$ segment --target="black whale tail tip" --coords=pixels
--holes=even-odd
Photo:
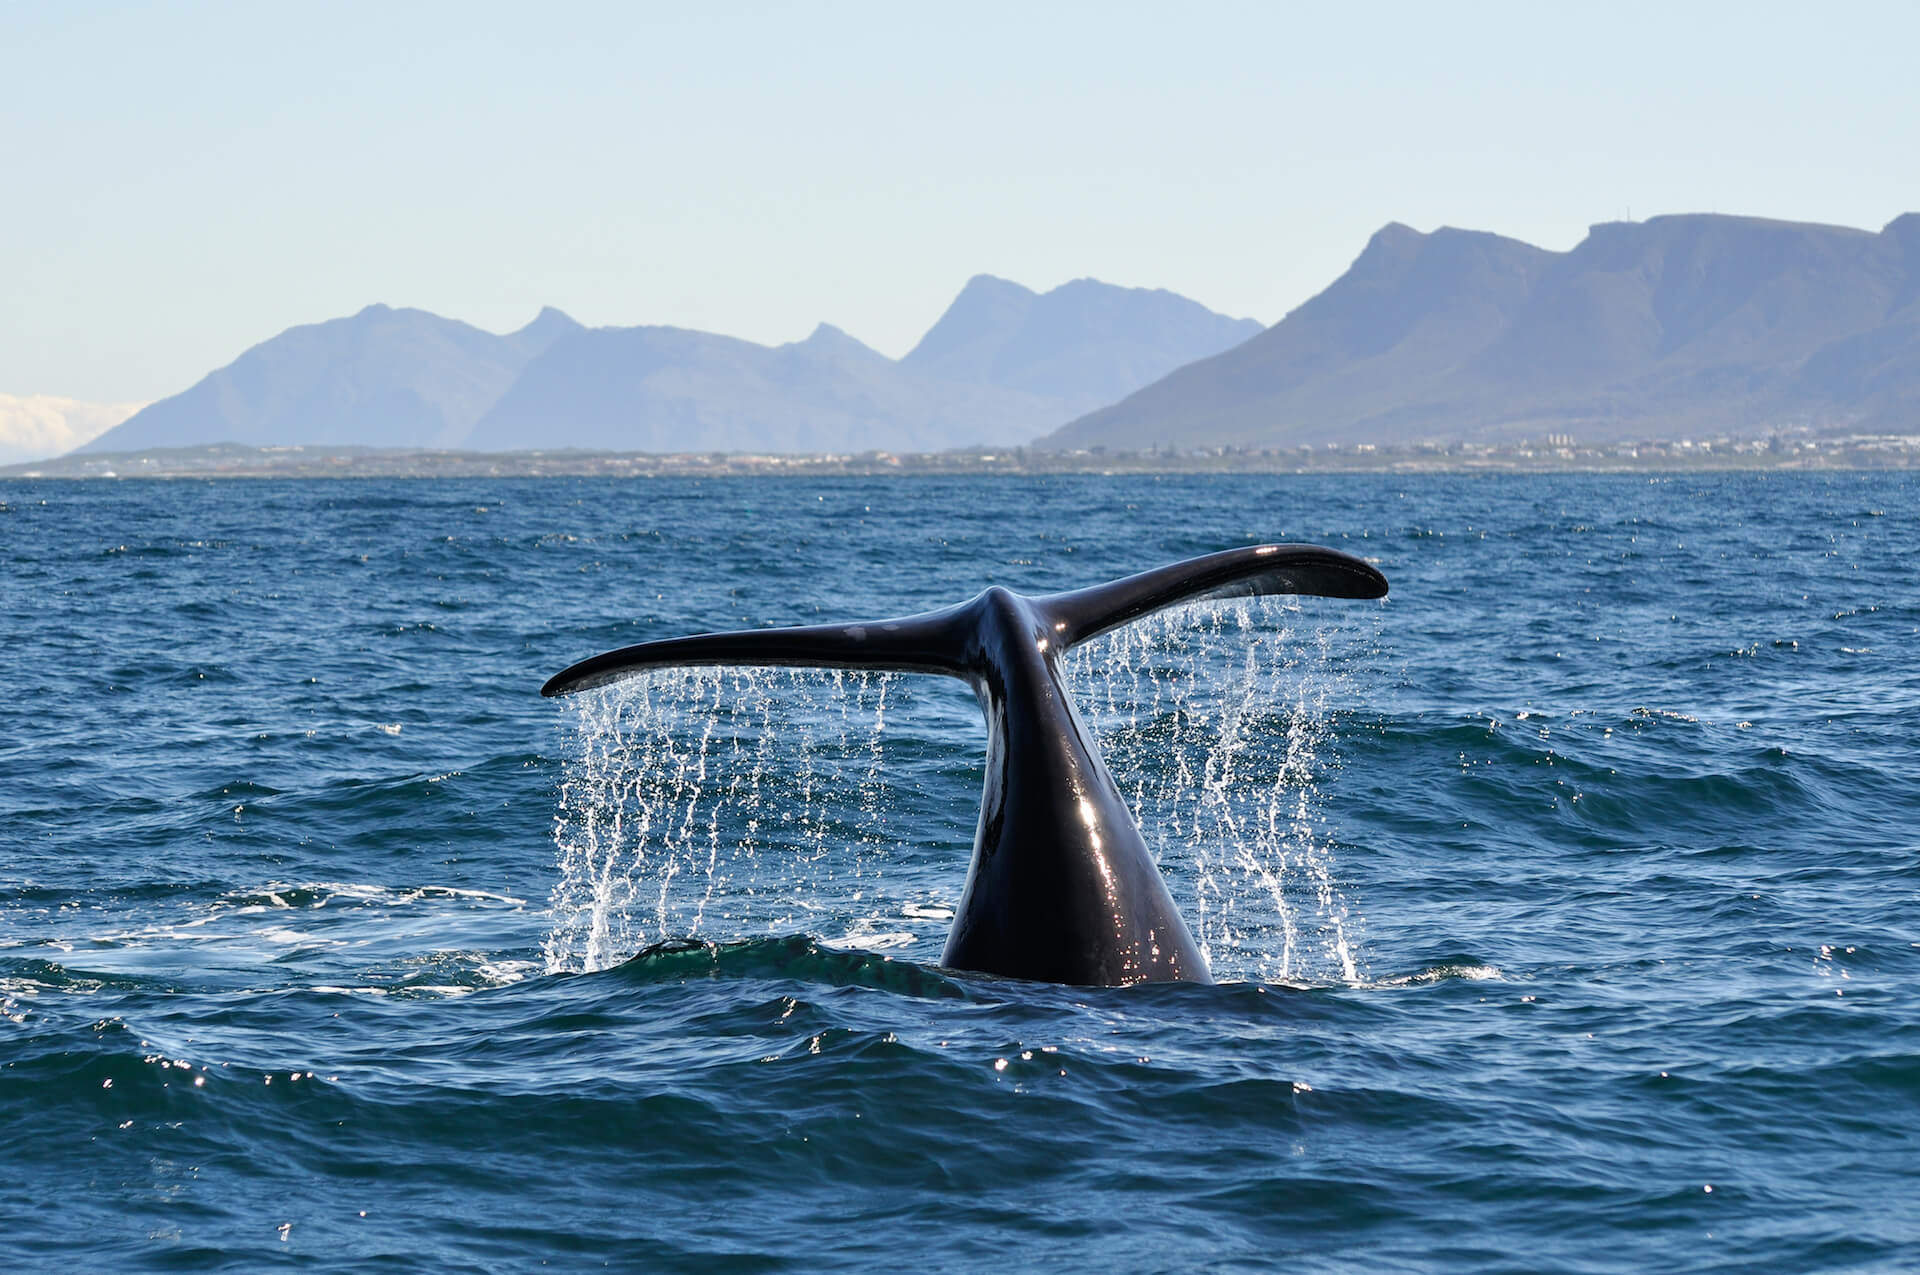
[[[979,672],[968,660],[980,622],[978,598],[967,603],[910,617],[874,622],[714,633],[649,642],[606,652],[576,663],[548,680],[540,693],[554,697],[596,688],[650,669],[708,665],[777,665],[922,672],[973,679]],[[1265,544],[1207,555],[1088,588],[1033,597],[1028,600],[1055,632],[1055,653],[1171,606],[1229,597],[1290,594],[1359,599],[1384,598],[1388,581],[1369,562],[1329,548],[1296,544]]]

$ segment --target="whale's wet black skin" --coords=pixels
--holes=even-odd
[[[994,586],[964,604],[912,617],[874,622],[700,635],[634,645],[580,661],[548,681],[541,692],[550,697],[597,687],[650,668],[695,665],[791,665],[905,671],[954,676],[973,685],[987,721],[988,748],[983,799],[967,882],[941,959],[946,967],[1063,984],[1115,986],[1145,981],[1210,981],[1209,972],[1133,818],[1062,682],[1058,657],[1072,646],[1166,607],[1208,599],[1267,594],[1305,594],[1349,598],[1382,598],[1389,587],[1381,573],[1357,558],[1315,545],[1252,546],[1212,554],[1086,589],[1031,597]]]

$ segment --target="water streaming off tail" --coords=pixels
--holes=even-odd
[[[570,700],[572,740],[554,831],[560,858],[545,956],[549,970],[602,969],[661,939],[696,937],[717,941],[798,930],[854,947],[908,947],[914,960],[935,961],[964,879],[981,786],[985,734],[969,690],[945,679],[808,669],[699,668],[658,670]],[[1330,716],[1340,701],[1339,630],[1301,626],[1299,611],[1269,599],[1182,609],[1127,626],[1068,654],[1063,671],[1218,978],[1320,982],[1356,980],[1355,920],[1337,884],[1316,780],[1331,763]]]
[[[603,968],[656,941],[687,936],[723,940],[790,929],[829,930],[877,947],[893,936],[873,935],[871,923],[835,927],[836,915],[859,914],[891,844],[880,744],[901,680],[889,674],[796,669],[690,668],[653,671],[572,700],[574,753],[563,774],[555,832],[560,862],[545,953],[549,970]]]
[[[1063,663],[1069,684],[1216,977],[1316,983],[1357,981],[1360,976],[1359,921],[1338,884],[1319,782],[1337,763],[1332,726],[1344,699],[1355,629],[1303,622],[1297,602],[1265,597],[1168,611],[1125,626],[1068,653]]]

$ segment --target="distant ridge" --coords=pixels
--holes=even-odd
[[[1920,216],[1910,212],[1878,232],[1723,215],[1681,215],[1595,226],[1576,248],[1559,254],[1495,235],[1444,228],[1425,235],[1396,223],[1379,230],[1344,276],[1268,330],[1229,351],[1195,362],[1046,436],[1043,447],[1274,446],[1336,442],[1490,441],[1564,434],[1591,441],[1700,432],[1757,433],[1787,425],[1920,430]]]
[[[1237,345],[1262,331],[1259,322],[1218,315],[1195,302],[1165,290],[1117,288],[1091,279],[1078,279],[1041,294],[988,274],[972,278],[954,302],[902,362],[908,370],[937,381],[986,385],[1052,398],[1077,413],[1108,403],[1189,362]]]
[[[811,452],[934,450],[970,443],[1023,442],[1072,414],[1047,401],[975,385],[931,385],[837,329],[823,323],[805,340],[771,348],[731,337],[668,327],[584,329],[561,339],[530,365],[472,432],[465,445],[477,450],[572,447],[646,451]]]
[[[90,453],[229,442],[257,445],[456,447],[484,450],[575,447],[651,451],[912,451],[1023,443],[1196,357],[1218,352],[1260,331],[1259,323],[1223,317],[1172,293],[1077,280],[1041,295],[1010,282],[981,275],[972,280],[912,354],[896,362],[825,323],[805,340],[772,347],[720,335],[667,327],[585,328],[550,307],[514,334],[496,335],[419,310],[370,306],[353,316],[291,329],[251,349],[182,394],[157,402],[85,446]]]
[[[210,443],[412,446],[447,446],[460,442],[533,357],[580,325],[549,307],[525,327],[503,337],[423,311],[375,304],[350,317],[296,327],[254,347],[181,394],[154,403],[79,450],[97,452]]]

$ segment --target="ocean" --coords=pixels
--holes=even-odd
[[[0,482],[0,1166],[0,1265],[9,1270],[688,1271],[1091,1268],[1330,1271],[1871,1271],[1920,1269],[1920,491],[1901,472],[1728,475]],[[1393,588],[1384,602],[1278,598],[1169,612],[1069,653],[1070,682],[1220,983],[1087,990],[941,969],[979,803],[985,735],[970,693],[940,679],[782,670],[670,671],[556,702],[538,696],[545,677],[597,650],[694,631],[906,615],[999,585],[1043,593],[1266,539],[1322,543],[1374,561]]]

